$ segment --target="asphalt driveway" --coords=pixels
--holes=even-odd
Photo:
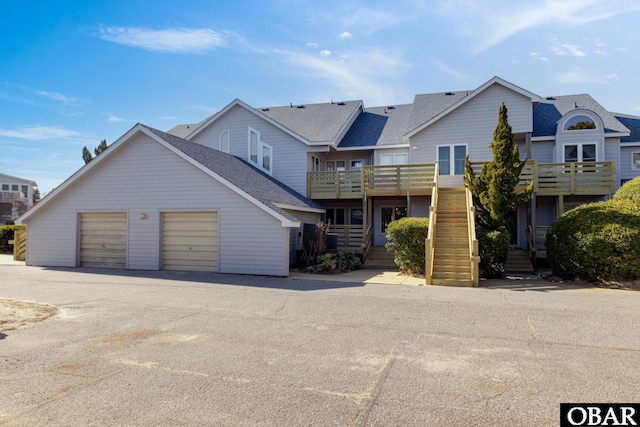
[[[19,266],[0,266],[0,297],[57,305],[61,310],[57,317],[0,336],[0,425],[40,426],[63,425],[293,425],[385,426],[463,425],[522,426],[559,425],[559,402],[640,402],[640,292],[568,288],[537,281],[483,283],[481,289],[347,283],[191,273],[113,271],[90,269],[47,269]]]

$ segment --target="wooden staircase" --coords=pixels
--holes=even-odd
[[[535,274],[534,270],[531,263],[528,252],[520,249],[510,249],[507,260],[505,264],[505,273],[510,274]]]
[[[466,196],[464,188],[438,188],[437,225],[435,229],[433,269],[432,283],[438,285],[463,286],[473,286],[470,258],[469,241],[466,205]]]
[[[376,247],[372,246],[369,253],[365,266],[367,268],[371,268],[391,270],[397,271],[398,267],[393,260],[395,256],[393,251],[388,253],[385,247]]]

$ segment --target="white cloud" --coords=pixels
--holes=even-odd
[[[438,12],[448,18],[453,16],[457,19],[451,22],[459,32],[477,40],[471,51],[478,54],[525,30],[548,25],[578,26],[605,19],[631,11],[640,10],[640,4],[626,0],[542,0],[534,2],[530,2],[526,5],[521,2],[515,4],[509,0],[498,0],[478,2],[474,0],[442,0]]]
[[[125,119],[118,117],[111,113],[106,113],[107,115],[107,121],[110,122],[133,122],[133,120],[132,120]]]
[[[81,136],[81,134],[75,131],[55,127],[43,126],[37,126],[35,127],[26,127],[14,130],[6,129],[0,129],[0,136],[30,140],[41,140],[61,138],[73,138]]]
[[[435,58],[432,62],[442,71],[445,73],[457,78],[462,79],[468,79],[471,77],[470,76],[452,68],[446,64],[442,61]]]
[[[66,96],[57,92],[50,92],[46,91],[36,90],[35,93],[40,96],[48,98],[56,101],[60,101],[66,104],[69,104],[77,101],[77,99],[69,97]]]
[[[307,43],[306,46],[309,47],[314,48],[318,48],[319,46],[319,44],[317,43]]]
[[[572,44],[566,43],[554,46],[551,46],[550,49],[554,54],[561,56],[568,55],[578,57],[585,57],[586,53],[582,49],[580,46]]]
[[[550,60],[546,57],[543,56],[536,52],[532,52],[528,54],[531,57],[539,60],[545,62],[549,62]]]
[[[321,56],[322,56],[326,57],[331,55],[333,53],[329,50],[323,50],[319,52]]]
[[[104,40],[124,45],[152,51],[170,53],[186,53],[201,54],[219,47],[225,47],[230,34],[226,32],[219,32],[211,29],[201,28],[186,28],[178,27],[158,30],[140,27],[102,27],[99,31],[98,37]]]
[[[374,49],[370,51],[360,51],[346,55],[349,57],[318,56],[288,51],[277,51],[290,66],[298,69],[306,75],[313,79],[320,79],[339,89],[344,99],[367,99],[367,102],[377,105],[385,105],[397,99],[399,95],[398,91],[390,87],[388,78],[397,75],[402,64],[401,58],[393,54],[379,49]]]
[[[83,116],[84,113],[82,112],[59,112],[60,115],[66,117],[78,117]]]
[[[556,80],[562,83],[575,84],[601,84],[611,82],[617,82],[619,76],[615,73],[604,75],[594,72],[584,70],[578,67],[577,67],[569,71],[561,74],[556,77]]]
[[[339,35],[340,38],[345,39],[352,38],[352,34],[349,32],[345,31]]]

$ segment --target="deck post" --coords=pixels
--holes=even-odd
[[[571,161],[570,166],[570,194],[575,194],[576,190],[576,163]]]

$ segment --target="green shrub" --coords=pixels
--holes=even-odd
[[[599,202],[580,206],[563,214],[548,231],[546,237],[547,255],[554,274],[566,279],[580,278],[590,280],[632,280],[640,278],[640,203],[634,200],[617,199],[604,202]]]
[[[24,225],[15,226],[17,225],[8,225],[4,226],[0,226],[0,252],[13,252],[13,246],[8,243],[9,241],[14,239],[15,230],[21,230],[26,229]]]
[[[347,272],[361,269],[363,265],[359,257],[355,254],[340,251],[336,253],[329,253],[316,257],[316,262],[307,268],[306,271],[315,273],[326,272]]]
[[[497,230],[489,230],[484,228],[478,227],[476,231],[479,247],[479,252],[480,260],[479,267],[481,276],[487,278],[498,278],[503,276],[505,272],[504,265],[507,259],[510,248],[510,243],[511,237],[509,232],[504,228]]]
[[[425,241],[427,237],[429,222],[428,218],[406,217],[390,223],[387,227],[387,238],[389,241],[385,246],[387,250],[391,250],[395,252],[395,262],[402,271],[412,274],[425,274]]]
[[[636,177],[630,181],[628,181],[619,188],[612,198],[615,200],[634,200],[635,202],[640,204],[640,177]]]

